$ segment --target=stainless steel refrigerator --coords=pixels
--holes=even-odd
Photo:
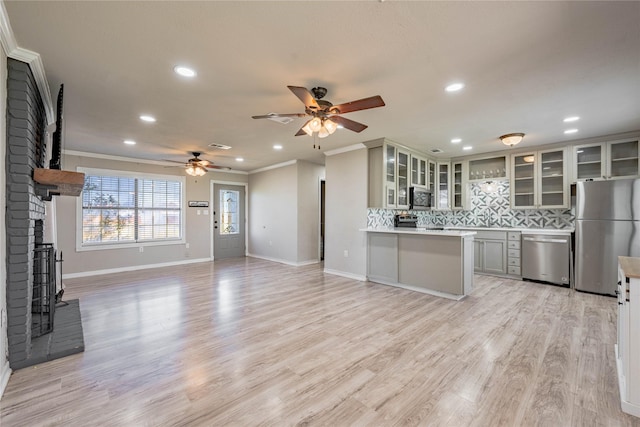
[[[575,289],[583,291],[609,295],[614,295],[616,290],[618,256],[640,256],[640,179],[626,179],[622,180],[577,182],[576,187],[576,201],[575,212],[576,216]]]

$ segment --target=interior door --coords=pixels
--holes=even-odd
[[[233,257],[245,256],[245,190],[244,186],[240,186],[223,184],[214,184],[213,197],[213,216],[214,260]]]

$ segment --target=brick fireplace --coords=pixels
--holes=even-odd
[[[12,370],[33,365],[32,354],[34,337],[32,333],[32,313],[34,274],[34,249],[43,243],[43,226],[45,218],[45,202],[36,195],[36,185],[32,179],[33,169],[45,167],[46,148],[46,130],[47,124],[45,108],[29,65],[13,59],[8,59],[7,92],[7,145],[5,162],[7,207],[6,212],[7,258],[7,314],[9,361]]]

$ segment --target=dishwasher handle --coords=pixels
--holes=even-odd
[[[522,238],[524,239],[522,240],[534,242],[555,243],[567,243],[568,241],[567,239],[557,238],[550,238],[534,237],[530,237],[526,236]]]

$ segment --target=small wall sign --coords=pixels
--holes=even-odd
[[[188,206],[191,207],[208,207],[209,205],[208,201],[188,201]]]

